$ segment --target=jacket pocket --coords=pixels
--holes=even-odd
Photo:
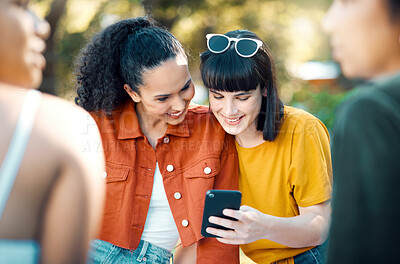
[[[129,169],[118,165],[110,164],[106,164],[106,194],[105,209],[104,213],[109,214],[116,213],[120,211],[122,207],[123,196],[126,185],[126,181],[129,173]]]
[[[209,157],[202,159],[191,167],[185,169],[184,176],[185,184],[190,194],[191,204],[198,208],[203,208],[205,199],[206,192],[214,187],[215,176],[217,176],[221,170],[220,165],[220,160],[219,155],[215,157]]]

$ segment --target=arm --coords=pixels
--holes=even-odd
[[[300,112],[297,116],[288,116],[285,132],[286,139],[285,152],[290,160],[288,168],[280,171],[280,177],[283,177],[283,182],[288,183],[288,187],[280,186],[274,188],[290,189],[290,197],[297,206],[292,208],[293,212],[274,215],[267,211],[261,212],[248,206],[242,206],[239,211],[229,210],[224,210],[224,214],[240,220],[236,222],[210,216],[210,222],[230,228],[236,231],[224,231],[210,228],[211,233],[222,237],[221,242],[232,244],[241,244],[253,242],[260,239],[266,239],[293,248],[300,248],[319,245],[326,240],[330,216],[331,168],[329,144],[329,139],[327,131],[322,123],[314,117]],[[260,172],[260,177],[268,177],[268,172]]]
[[[220,264],[222,259],[224,263],[239,263],[239,247],[235,245],[229,245],[223,244],[214,238],[201,238],[197,244],[197,264],[209,264],[216,263]],[[224,150],[221,156],[221,171],[216,177],[214,184],[214,189],[238,189],[238,161],[233,137],[226,135]]]
[[[212,228],[208,228],[206,231],[223,238],[217,238],[220,242],[228,244],[245,244],[253,242],[260,239],[268,239],[275,242],[289,247],[298,248],[310,246],[315,246],[321,244],[326,240],[330,213],[330,202],[328,201],[316,205],[307,207],[299,207],[300,211],[300,215],[293,217],[277,217],[261,213],[257,210],[248,206],[243,206],[237,211],[235,210],[225,209],[223,214],[238,219],[238,222],[216,217],[210,217],[210,222],[233,229],[235,231],[228,231]]]
[[[40,238],[41,246],[41,263],[85,263],[89,242],[96,234],[98,230],[103,207],[104,181],[103,177],[105,168],[100,136],[95,126],[87,130],[82,129],[87,126],[86,122],[93,122],[91,118],[86,112],[71,106],[63,108],[59,107],[61,102],[57,102],[58,106],[51,107],[53,112],[61,108],[60,113],[56,113],[59,121],[53,120],[54,142],[57,147],[55,155],[60,155],[60,164],[45,204],[42,229]],[[97,141],[99,145],[95,148],[88,149],[83,146],[89,142]]]

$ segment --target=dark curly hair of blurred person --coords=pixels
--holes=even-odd
[[[124,89],[124,84],[128,84],[132,90],[140,94],[139,87],[144,84],[142,76],[144,72],[155,68],[167,60],[172,59],[181,54],[186,57],[185,52],[178,40],[170,33],[159,25],[149,17],[138,17],[138,18],[122,20],[109,26],[95,35],[92,39],[82,50],[75,62],[74,76],[76,76],[77,96],[74,102],[88,111],[101,111],[110,116],[112,111],[126,102],[131,99]]]

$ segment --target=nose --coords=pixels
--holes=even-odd
[[[333,15],[335,7],[335,1],[330,7],[326,14],[322,20],[321,25],[322,23],[322,28],[327,34],[331,34],[333,29],[334,22],[333,21]]]
[[[34,12],[30,11],[33,18],[34,22],[35,31],[38,36],[44,40],[45,40],[49,37],[50,31],[50,27],[49,23],[45,20],[44,19],[40,19]]]
[[[180,111],[184,110],[185,106],[186,106],[186,102],[185,102],[184,98],[183,98],[179,95],[175,97],[175,100],[174,100],[171,108],[176,111]]]
[[[225,111],[224,111],[227,116],[230,117],[235,116],[238,112],[238,110],[234,102],[232,101],[234,100],[226,100],[225,103]]]

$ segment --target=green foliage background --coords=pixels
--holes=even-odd
[[[296,73],[301,65],[308,61],[327,61],[331,58],[328,38],[321,30],[320,23],[331,1],[327,0],[277,0],[273,1],[261,0],[149,0],[140,1],[136,0],[34,0],[33,5],[35,11],[44,17],[48,15],[56,2],[65,5],[57,23],[53,25],[54,37],[50,40],[53,44],[52,49],[47,52],[47,60],[55,72],[44,77],[55,81],[51,87],[41,87],[45,90],[71,100],[75,97],[75,86],[72,74],[74,57],[78,54],[80,49],[93,34],[109,24],[119,19],[150,14],[163,25],[169,29],[182,43],[190,55],[190,68],[192,76],[197,86],[202,85],[199,75],[199,54],[206,49],[205,34],[210,33],[223,33],[236,29],[248,29],[257,33],[269,46],[276,61],[279,79],[281,97],[284,103],[305,109],[318,117],[330,128],[333,124],[335,107],[341,102],[347,90],[345,82],[338,81],[317,83],[311,83],[296,77]]]

